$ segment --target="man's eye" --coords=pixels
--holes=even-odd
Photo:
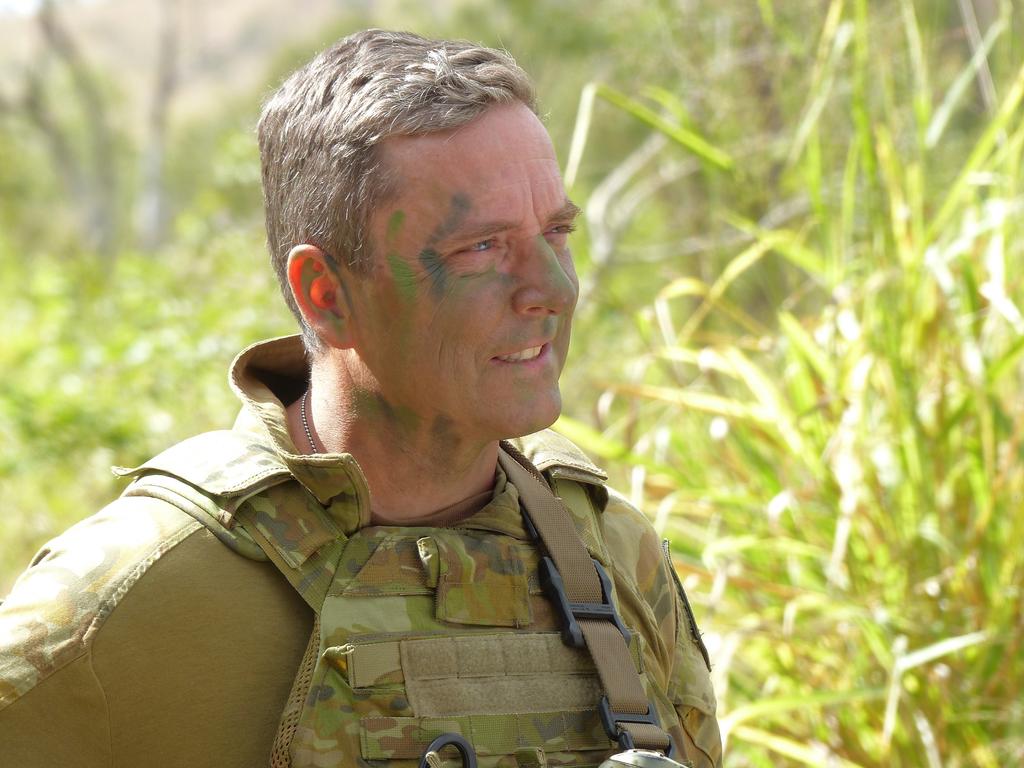
[[[570,223],[566,224],[562,224],[553,226],[547,230],[546,235],[568,235],[576,230],[575,224]]]
[[[464,249],[465,251],[478,253],[487,251],[494,247],[495,243],[495,239],[487,239],[473,244]]]

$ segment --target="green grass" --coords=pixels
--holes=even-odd
[[[1007,4],[980,51],[958,73],[943,69],[942,49],[927,46],[911,3],[882,3],[905,40],[897,55],[874,48],[883,10],[836,0],[822,18],[802,107],[789,115],[777,192],[796,191],[808,202],[786,226],[763,226],[721,200],[704,213],[744,234],[745,246],[725,250],[708,280],[669,255],[659,270],[676,276],[631,315],[635,337],[645,340],[621,369],[591,368],[586,382],[605,394],[595,427],[566,416],[561,427],[596,454],[641,467],[624,481],[675,544],[681,572],[700,597],[704,629],[712,645],[729,766],[1009,766],[1024,761],[1020,587],[1024,581],[1021,441],[1024,436],[1021,357],[1024,352],[1021,221],[1024,68],[994,69],[999,100],[989,114],[973,114],[968,93],[978,72],[1014,44],[1006,38],[1018,12]],[[671,125],[673,111],[662,95],[658,122],[623,98],[608,100],[706,161],[716,136],[703,137],[690,125]],[[757,279],[787,286],[767,313],[758,301]],[[721,183],[732,188],[745,173],[718,162]]]

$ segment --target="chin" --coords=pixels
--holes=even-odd
[[[517,419],[513,422],[506,419],[501,439],[508,439],[520,437],[538,432],[551,426],[558,418],[561,412],[561,399],[557,391],[553,398],[544,398],[544,403],[535,401],[531,410],[527,413],[522,414],[522,418]]]

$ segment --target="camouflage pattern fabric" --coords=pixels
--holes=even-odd
[[[397,528],[370,526],[368,489],[356,462],[348,455],[307,456],[296,453],[287,435],[281,401],[251,370],[259,368],[300,381],[306,366],[297,338],[250,347],[237,361],[231,379],[246,408],[234,430],[198,436],[123,474],[135,479],[124,495],[158,498],[194,517],[183,526],[181,514],[167,515],[166,527],[146,541],[173,542],[202,523],[242,556],[271,560],[320,616],[321,629],[315,667],[292,745],[294,766],[415,765],[433,736],[454,730],[467,736],[478,750],[482,767],[521,765],[594,765],[614,749],[594,715],[595,673],[588,654],[559,645],[557,620],[538,585],[536,550],[523,528],[516,489],[500,477],[494,500],[481,511],[451,528]],[[619,496],[604,487],[605,476],[572,443],[547,431],[512,442],[543,471],[569,506],[585,544],[613,578],[616,605],[633,634],[633,659],[663,723],[685,754],[676,757],[701,768],[721,765],[721,746],[706,654],[684,594],[649,522]],[[34,685],[65,658],[67,643],[80,644],[130,587],[141,557],[134,551],[120,566],[117,546],[104,548],[109,567],[89,600],[62,606],[59,583],[38,585],[56,596],[52,616],[39,617],[39,640],[22,646],[45,649],[0,665],[0,702]],[[139,525],[161,526],[160,515],[150,515]]]
[[[154,507],[149,515],[126,515],[123,508],[112,506],[78,524],[47,544],[19,579],[0,614],[0,710],[60,669],[79,657],[108,616],[136,581],[154,561],[197,528],[199,524],[167,508]]]

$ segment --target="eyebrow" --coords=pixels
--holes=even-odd
[[[475,224],[471,224],[450,233],[447,237],[443,238],[443,242],[464,241],[479,239],[518,227],[518,220],[491,220]],[[560,209],[549,215],[546,219],[546,224],[572,221],[581,213],[581,209],[574,203],[567,199]]]

